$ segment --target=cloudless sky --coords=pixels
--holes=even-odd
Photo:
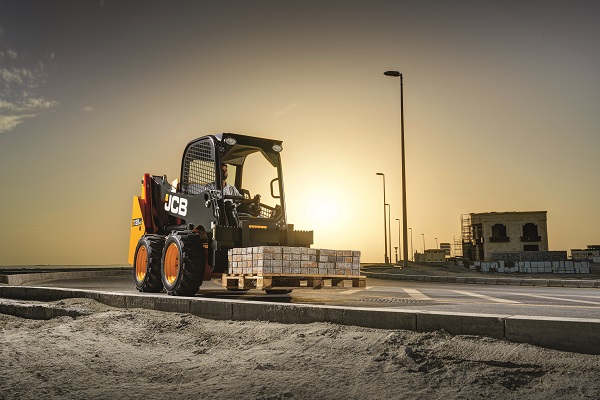
[[[459,238],[461,213],[547,210],[550,250],[567,250],[600,243],[600,163],[597,158],[600,150],[600,2],[592,1],[264,1],[0,0],[0,169],[2,176],[0,203],[0,265],[45,264],[126,264],[132,196],[139,194],[143,172],[177,178],[184,147],[190,140],[208,134],[230,132],[284,140],[283,162],[289,221],[299,229],[315,229],[315,247],[362,250],[362,262],[383,261],[383,192],[380,171],[386,175],[386,199],[391,205],[393,246],[397,246],[401,215],[399,79],[383,76],[384,70],[400,70],[404,78],[408,224],[413,233],[413,249],[422,251],[424,234],[427,248]]]

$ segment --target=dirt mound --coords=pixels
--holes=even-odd
[[[485,397],[542,399],[553,398],[600,398],[600,386],[596,379],[600,372],[600,356],[561,352],[474,336],[453,336],[444,332],[422,333],[371,329],[322,323],[298,325],[258,322],[212,321],[190,315],[135,309],[115,309],[84,298],[58,301],[60,307],[74,307],[88,311],[79,317],[62,316],[47,321],[31,320],[0,314],[0,399],[117,399],[192,398],[311,399],[434,398],[457,399]]]

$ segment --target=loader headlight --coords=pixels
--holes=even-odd
[[[224,140],[224,142],[228,145],[232,146],[236,144],[237,142],[234,138],[230,137],[226,137]]]
[[[278,144],[274,144],[272,147],[273,150],[278,153],[282,151],[282,146]]]

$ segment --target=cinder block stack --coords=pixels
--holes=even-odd
[[[470,269],[475,270],[479,270],[482,272],[490,272],[511,273],[515,272],[528,273],[535,273],[574,274],[585,274],[590,273],[589,262],[585,261],[578,262],[570,261],[537,261],[522,261],[516,262],[514,267],[506,267],[503,261],[493,262],[489,262],[475,261],[473,265]]]
[[[552,272],[560,274],[569,274],[573,273],[577,274],[586,273],[590,273],[589,266],[589,262],[587,261],[576,262],[572,261],[561,261],[557,262],[552,262]]]
[[[229,274],[285,274],[320,275],[335,275],[356,276],[360,275],[360,251],[315,249],[300,247],[272,246],[258,246],[260,247],[238,248],[230,249],[228,253],[229,269]]]
[[[504,261],[490,262],[475,261],[474,264],[476,268],[475,267],[476,271],[478,266],[481,272],[508,272],[508,268],[505,268]]]

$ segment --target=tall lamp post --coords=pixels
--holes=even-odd
[[[423,254],[425,254],[425,238],[424,233],[420,234],[422,235],[423,241]]]
[[[436,243],[436,249],[440,248],[439,247],[438,243],[438,239],[439,238],[435,237]]]
[[[398,242],[400,246],[401,237],[401,233],[400,228],[401,227],[400,223],[400,219],[398,218],[397,218],[394,220],[398,221]],[[398,263],[398,259],[396,259],[396,263]]]
[[[411,261],[415,262],[414,261],[414,256],[413,245],[412,228],[409,227],[408,229],[410,230],[411,247]]]
[[[383,173],[379,172],[375,174],[383,177],[383,194],[384,214],[384,233],[385,261],[386,265],[389,261],[387,249],[388,248],[387,243],[387,231],[386,227],[387,221],[386,214],[385,187],[385,176]]]
[[[386,203],[385,205],[387,208],[387,222],[388,234],[389,242],[388,240],[389,246],[389,258],[390,264],[392,261],[392,246],[391,225],[391,205]]]
[[[400,77],[400,99],[401,133],[401,149],[402,171],[402,195],[403,217],[403,267],[407,267],[408,254],[407,237],[407,215],[406,192],[405,160],[405,150],[404,127],[403,97],[403,79],[402,74],[398,71],[385,71],[384,76],[396,77]]]

